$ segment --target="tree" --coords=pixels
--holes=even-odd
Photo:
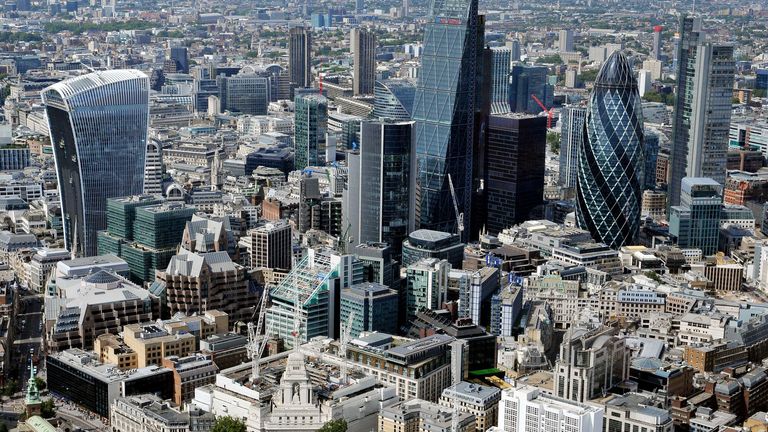
[[[56,408],[53,399],[50,398],[43,401],[41,405],[41,416],[44,418],[53,418],[56,413]]]
[[[40,377],[35,377],[35,380],[38,390],[44,390],[47,386],[47,384],[45,380],[44,380]]]
[[[7,432],[9,431],[8,427],[4,422],[0,422],[0,432]]]
[[[226,416],[217,418],[211,431],[212,432],[246,432],[246,427],[245,423],[241,420],[228,416]]]
[[[556,132],[547,132],[546,139],[549,148],[552,153],[557,154],[559,153],[561,140],[561,135]]]
[[[6,396],[11,397],[17,391],[18,387],[18,381],[14,379],[12,379],[7,381],[1,392],[3,396]]]
[[[324,424],[317,432],[346,432],[348,427],[346,421],[343,419],[338,419],[336,420],[332,420]]]

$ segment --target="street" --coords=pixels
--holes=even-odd
[[[44,357],[40,352],[42,339],[43,307],[43,299],[41,295],[29,295],[21,297],[22,304],[16,320],[16,337],[13,344],[12,360],[11,364],[17,367],[17,376],[22,390],[26,388],[26,383],[29,378],[30,371],[29,369],[30,357],[38,356],[38,359]]]

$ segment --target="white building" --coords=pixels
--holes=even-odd
[[[543,393],[537,388],[524,385],[503,391],[500,406],[498,431],[509,432],[594,432],[603,430],[603,409],[597,406],[579,403]]]
[[[651,85],[653,80],[651,70],[642,69],[638,71],[638,88],[640,96],[643,97],[652,87]]]

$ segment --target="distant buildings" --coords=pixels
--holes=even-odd
[[[310,29],[303,27],[290,28],[289,35],[289,78],[292,89],[297,88],[306,88],[310,87],[312,80],[311,68],[312,50],[312,34]]]
[[[354,95],[369,94],[373,94],[376,71],[376,59],[375,59],[377,44],[375,34],[367,29],[361,28],[353,28],[350,33],[350,44],[353,57],[353,85]]]
[[[111,70],[91,73],[57,83],[41,92],[46,108],[51,140],[53,146],[62,205],[65,246],[79,254],[88,256],[97,254],[96,232],[106,227],[106,198],[139,194],[143,192],[149,104],[149,78],[142,72],[134,70]]]
[[[326,159],[326,137],[328,109],[327,100],[324,96],[317,94],[308,94],[304,95],[297,95],[295,99],[294,144],[294,169],[301,170],[311,166],[324,166]]]
[[[512,111],[533,114],[537,114],[543,111],[533,97],[536,96],[544,106],[548,108],[552,107],[554,94],[552,86],[548,84],[547,79],[548,69],[544,66],[530,66],[519,64],[513,66],[511,72],[511,79],[509,101]]]
[[[644,164],[642,118],[642,111],[635,78],[628,60],[620,51],[616,51],[608,58],[599,71],[587,111],[585,137],[579,156],[579,171],[577,185],[577,221],[581,228],[588,230],[596,241],[605,243],[614,249],[634,242],[639,232],[642,194],[644,183]]]

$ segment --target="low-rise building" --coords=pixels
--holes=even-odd
[[[451,430],[455,416],[459,416],[458,423],[458,432],[474,432],[477,428],[475,416],[462,411],[456,413],[450,409],[446,409],[437,404],[428,401],[417,399],[410,399],[382,409],[379,414],[378,432],[391,432],[410,431],[419,432]]]
[[[111,409],[110,423],[115,431],[126,432],[207,432],[212,430],[215,420],[215,416],[199,409],[181,410],[172,406],[167,402],[153,394],[143,394],[134,396],[117,398],[112,402]]]
[[[189,402],[193,399],[195,388],[214,383],[216,374],[218,370],[217,366],[213,363],[211,356],[203,354],[194,354],[186,357],[172,356],[166,357],[162,359],[162,366],[169,369],[173,372],[174,380],[174,389],[173,402],[178,405]]]
[[[483,431],[493,426],[496,426],[498,421],[498,407],[501,396],[501,390],[497,388],[470,383],[464,381],[447,388],[443,392],[439,401],[440,405],[446,408],[451,409],[458,407],[459,412],[467,413],[473,415],[476,419],[476,426],[478,430]]]

